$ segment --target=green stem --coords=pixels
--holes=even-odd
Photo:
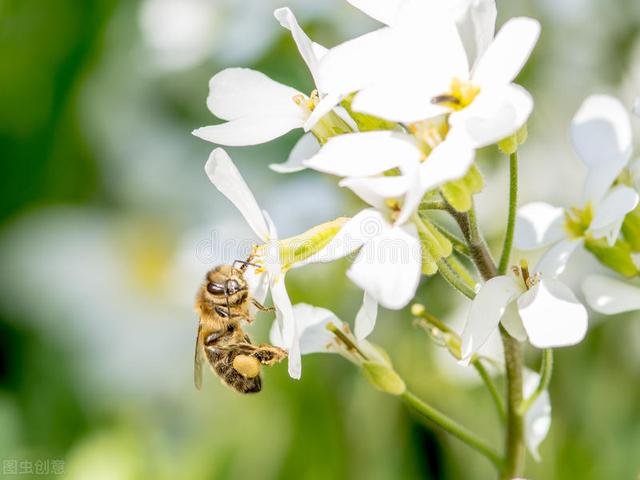
[[[552,349],[545,349],[543,352],[542,361],[540,371],[540,380],[538,385],[532,395],[522,402],[519,411],[520,414],[524,416],[528,410],[539,397],[548,387],[551,379],[553,367],[553,353]]]
[[[451,205],[447,204],[447,210],[457,223],[467,243],[473,262],[484,280],[487,280],[497,275],[497,269],[494,261],[480,232],[477,224],[474,205],[468,212],[458,212]]]
[[[424,201],[420,204],[419,209],[419,211],[430,210],[446,210],[446,205],[444,201],[435,199],[437,200],[430,200]]]
[[[499,470],[502,465],[502,461],[499,454],[483,440],[473,433],[436,409],[427,404],[409,391],[405,391],[402,396],[406,403],[427,419],[435,423],[448,432],[489,459]]]
[[[504,404],[495,384],[479,357],[474,357],[471,362],[474,367],[485,384],[493,400],[501,420],[506,421],[506,412]]]
[[[500,329],[504,349],[507,387],[507,432],[505,446],[505,461],[501,476],[501,480],[510,480],[523,475],[525,455],[524,432],[524,416],[519,412],[523,399],[523,357],[520,343],[508,334],[501,325]]]
[[[475,291],[455,272],[449,264],[446,259],[442,258],[436,261],[439,272],[442,276],[450,285],[468,298],[472,300],[475,296]]]
[[[516,219],[518,196],[518,156],[517,151],[510,155],[509,162],[510,179],[509,198],[509,205],[507,227],[501,256],[498,269],[500,275],[505,274],[509,264],[513,243]]]

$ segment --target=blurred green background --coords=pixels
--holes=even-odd
[[[307,92],[311,81],[290,37],[271,16],[282,3],[269,0],[0,0],[0,461],[0,477],[15,478],[128,479],[493,479],[491,465],[465,446],[422,423],[397,400],[373,390],[352,366],[337,356],[316,355],[305,358],[301,381],[289,380],[284,364],[265,371],[263,393],[242,398],[208,375],[200,393],[192,385],[192,358],[197,320],[191,302],[206,268],[233,259],[253,238],[233,207],[210,186],[202,169],[212,146],[189,135],[192,129],[215,122],[205,106],[208,78],[226,66],[250,66]],[[543,37],[520,81],[534,94],[537,108],[530,122],[530,139],[522,152],[522,200],[546,200],[562,204],[577,198],[584,171],[566,139],[569,122],[585,95],[598,92],[613,93],[628,103],[640,93],[640,4],[635,0],[498,1],[499,23],[513,15],[532,15],[543,22]],[[640,473],[640,319],[637,314],[592,320],[591,334],[580,346],[559,351],[551,391],[554,415],[551,432],[541,449],[543,464],[528,460],[528,479],[635,479]],[[498,444],[501,438],[493,405],[473,375],[464,372],[412,324],[409,311],[383,312],[372,338],[391,354],[398,369],[414,391]],[[284,236],[296,233],[317,223],[356,211],[360,204],[330,178],[309,171],[282,177],[268,170],[268,163],[284,161],[299,132],[264,146],[229,150],[264,208],[271,213]],[[328,307],[350,322],[362,296],[344,276],[347,263],[308,267],[287,277],[292,300]],[[341,0],[293,0],[289,3],[314,39],[330,47],[376,25]],[[481,224],[495,245],[500,242],[506,206],[505,161],[491,148],[480,156],[488,187],[479,200]],[[438,279],[424,280],[417,297],[433,312],[454,323],[464,318],[466,304]],[[271,319],[263,314],[250,330],[255,340],[266,341]],[[568,277],[575,287],[593,261],[585,254]]]

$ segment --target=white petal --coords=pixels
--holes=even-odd
[[[389,224],[379,212],[374,209],[364,209],[344,224],[340,230],[324,248],[304,261],[297,264],[299,266],[311,263],[326,263],[347,256],[359,248],[367,241],[379,235],[385,229],[389,228]]]
[[[550,245],[560,240],[566,236],[563,228],[564,222],[564,209],[542,202],[533,202],[523,206],[518,209],[515,229],[514,244],[517,249],[524,250],[533,250]]]
[[[249,286],[251,297],[261,304],[265,301],[268,292],[269,284],[269,280],[268,276],[265,272],[255,273],[255,268],[249,267],[245,273],[245,278]]]
[[[475,158],[475,152],[465,139],[458,139],[453,132],[444,142],[438,145],[418,168],[417,180],[407,194],[404,201],[401,212],[396,221],[399,226],[408,220],[417,209],[425,193],[436,188],[449,181],[455,180],[465,175]]]
[[[318,88],[324,93],[341,94],[345,95],[359,90],[386,75],[386,68],[380,60],[382,58],[390,58],[396,41],[393,33],[387,26],[351,40],[330,49],[320,62],[320,68]]]
[[[583,239],[565,239],[558,242],[554,245],[543,255],[534,269],[535,272],[538,272],[547,277],[552,278],[556,277],[563,273],[569,260],[575,249],[583,243]]]
[[[402,133],[387,131],[374,131],[370,132],[346,134],[331,138],[322,148],[319,153],[303,163],[308,167],[323,172],[346,177],[354,177],[375,175],[409,162],[415,163],[419,162],[422,155],[411,136]]]
[[[339,185],[350,189],[363,200],[372,206],[380,210],[386,210],[385,200],[391,198],[398,198],[406,193],[411,183],[412,179],[406,175],[396,176],[382,176],[357,178],[347,178],[340,181]]]
[[[612,315],[629,311],[640,310],[640,290],[637,286],[626,283],[619,280],[599,275],[591,275],[583,282],[582,289],[588,304],[593,309],[603,314]]]
[[[585,188],[585,200],[598,201],[610,187],[615,179],[631,158],[632,148],[632,137],[630,119],[627,111],[620,101],[612,97],[604,95],[595,95],[587,98],[583,103],[573,119],[571,131],[572,139],[577,152],[590,171]]]
[[[362,305],[357,314],[355,320],[354,332],[357,339],[362,340],[366,338],[374,329],[377,317],[378,309],[377,301],[365,291]]]
[[[462,129],[466,134],[475,148],[479,148],[493,144],[517,132],[527,121],[533,109],[533,100],[530,94],[520,86],[513,84],[483,89],[468,107],[451,115],[450,122],[452,129]]]
[[[300,338],[292,306],[285,286],[284,275],[271,281],[271,294],[274,306],[276,310],[276,320],[278,324],[282,341],[284,346],[288,353],[288,369],[290,377],[298,380],[301,375],[301,365]]]
[[[599,238],[606,237],[611,245],[615,243],[625,216],[637,206],[639,198],[637,193],[632,189],[626,186],[620,185],[608,192],[600,204],[596,206],[595,214],[590,226],[590,230],[594,238]]]
[[[407,225],[403,227],[391,227],[387,224],[380,233],[365,243],[347,274],[352,281],[370,295],[381,305],[389,309],[400,309],[407,305],[414,296],[420,279],[421,272],[422,254],[421,245],[414,225]]]
[[[558,280],[543,277],[535,286],[523,294],[518,300],[519,313],[531,344],[539,348],[547,348],[574,345],[580,342],[586,334],[588,323],[588,317],[586,309],[576,298],[571,289]]]
[[[269,166],[272,170],[281,173],[291,173],[300,171],[306,169],[306,166],[302,163],[312,157],[319,152],[320,146],[316,138],[312,133],[305,133],[294,146],[289,155],[287,161],[283,163],[271,164]]]
[[[203,127],[193,131],[192,134],[202,139],[216,144],[228,146],[244,146],[255,145],[267,142],[283,135],[296,128],[302,128],[304,123],[304,119],[302,115],[296,116],[281,116],[269,115],[259,116],[255,115],[241,118],[220,124]]]
[[[326,328],[327,324],[332,323],[341,329],[343,323],[338,319],[334,313],[326,309],[306,304],[297,304],[293,306],[293,311],[300,334],[300,351],[302,355],[327,352],[331,351],[328,347],[335,339],[334,335]],[[274,322],[270,334],[270,339],[273,344],[282,348],[285,346],[276,323]]]
[[[393,24],[404,0],[346,0],[353,6],[372,18],[382,23],[389,25]]]
[[[479,60],[472,79],[473,83],[482,87],[506,85],[513,81],[527,61],[537,42],[540,32],[540,23],[532,18],[520,17],[513,18],[506,22],[497,34],[494,40]]]
[[[540,461],[539,446],[546,437],[549,431],[551,423],[551,405],[549,393],[545,389],[529,408],[525,416],[525,441],[528,449],[536,461]],[[537,373],[525,368],[523,390],[525,398],[530,397],[536,389],[540,381],[540,377]]]
[[[439,92],[446,91],[451,80],[449,76],[442,78],[437,86],[427,89],[421,81],[411,81],[414,75],[408,73],[403,75],[405,79],[364,88],[355,96],[352,105],[354,111],[376,116],[391,121],[409,123],[424,120],[448,113],[449,109],[440,105],[433,104],[431,100]]]
[[[323,48],[318,49],[314,47],[313,43],[299,25],[295,16],[289,8],[279,8],[274,11],[274,15],[283,27],[291,31],[293,37],[299,51],[303,59],[307,65],[315,83],[318,84],[319,64],[320,59],[317,55],[317,51],[324,51]]]
[[[495,0],[459,0],[452,3],[456,23],[459,33],[466,50],[470,65],[474,65],[476,61],[480,58],[494,39],[497,12]]]
[[[466,324],[462,334],[462,342],[461,353],[463,359],[467,359],[481,347],[495,330],[504,314],[508,304],[512,301],[522,292],[521,288],[511,276],[498,276],[491,279],[484,284],[472,302]]]
[[[239,118],[256,116],[293,117],[300,116],[302,109],[293,101],[293,97],[301,93],[297,90],[277,82],[260,72],[245,68],[228,68],[213,76],[209,83],[209,94],[207,98],[207,106],[214,115],[225,120],[234,120]]]
[[[519,315],[516,302],[511,302],[507,307],[501,321],[501,323],[505,329],[511,336],[519,341],[523,342],[527,340],[527,334],[521,319]]]
[[[225,151],[221,148],[217,148],[211,154],[205,166],[205,171],[214,186],[233,203],[259,238],[266,242],[269,238],[269,229],[262,213],[252,193],[231,159]]]

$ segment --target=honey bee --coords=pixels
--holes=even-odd
[[[284,359],[287,355],[284,350],[267,344],[254,345],[241,326],[242,320],[250,324],[253,320],[250,310],[251,304],[263,311],[274,311],[265,307],[251,297],[244,274],[248,266],[252,264],[247,261],[237,261],[230,265],[220,265],[208,272],[204,281],[197,294],[195,308],[200,317],[196,342],[194,365],[194,380],[196,388],[200,389],[202,384],[202,364],[205,358],[214,372],[223,382],[240,393],[258,393],[261,389],[260,365],[272,365]],[[235,264],[242,264],[238,269]]]

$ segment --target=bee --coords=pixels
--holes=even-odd
[[[206,359],[214,372],[223,382],[240,393],[258,393],[261,389],[260,365],[272,365],[284,359],[287,354],[284,350],[267,344],[253,345],[249,336],[242,329],[242,322],[251,323],[253,319],[250,310],[251,304],[262,311],[273,311],[273,308],[267,308],[251,297],[244,274],[248,266],[253,265],[247,261],[236,261],[231,265],[220,265],[208,272],[204,281],[197,294],[195,308],[200,317],[196,342],[194,365],[194,380],[196,388],[200,389],[202,384],[202,364]],[[237,263],[242,266],[236,268]]]

